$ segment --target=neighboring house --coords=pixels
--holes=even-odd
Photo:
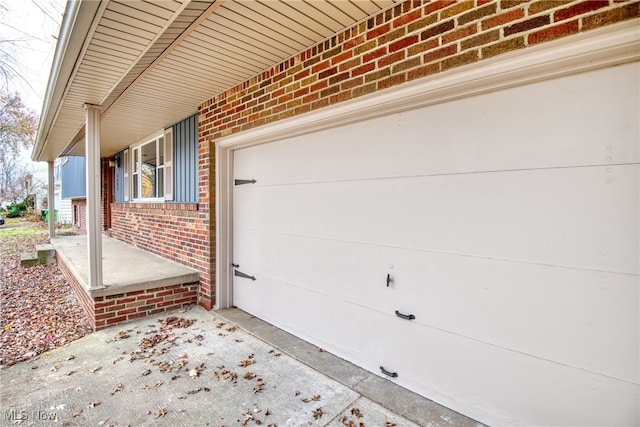
[[[73,228],[76,233],[82,234],[86,233],[86,163],[84,157],[76,156],[65,156],[61,158],[61,169],[62,197],[65,202],[69,203],[70,218],[68,222],[71,223]],[[108,228],[103,225],[103,229]]]
[[[87,226],[91,272],[102,268],[94,243],[102,230],[111,229],[113,237],[199,270],[198,303],[207,309],[236,306],[420,394],[491,425],[639,425],[639,112],[640,6],[639,1],[447,1],[187,2],[83,1],[68,3],[32,159],[51,162],[61,155],[85,155],[88,167]],[[109,317],[95,315],[97,328],[110,324]],[[128,319],[126,302],[116,319]]]
[[[68,157],[61,157],[55,160],[54,165],[55,198],[54,203],[56,213],[56,219],[58,223],[72,224],[73,217],[72,214],[72,201],[64,197],[65,188],[63,188],[62,175],[62,169],[64,164],[68,161]],[[71,185],[68,181],[66,185]]]

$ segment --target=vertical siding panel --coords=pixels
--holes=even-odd
[[[85,161],[84,157],[74,156],[68,156],[65,161],[63,161],[61,168],[62,194],[62,198],[65,199],[77,197],[84,197],[86,193],[86,180]]]
[[[175,164],[174,171],[174,178],[175,202],[180,202],[185,203],[198,201],[197,184],[197,114],[180,122],[173,126],[174,136],[174,160]]]
[[[123,156],[123,152],[118,152],[115,156],[116,161],[118,165],[115,170],[115,202],[120,203],[124,202],[124,171]]]

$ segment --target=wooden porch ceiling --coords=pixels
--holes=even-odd
[[[400,0],[227,0],[223,1],[179,0],[120,0],[99,2],[83,1],[82,6],[95,8],[85,14],[91,21],[87,35],[71,33],[71,37],[84,37],[82,48],[76,58],[64,51],[56,61],[74,61],[70,76],[51,76],[51,84],[65,89],[58,102],[51,102],[43,112],[43,120],[33,157],[37,160],[52,160],[63,154],[84,155],[84,103],[100,105],[102,109],[102,135],[101,156],[109,156],[160,128],[169,126],[196,111],[199,104],[295,54],[319,43],[337,32],[392,6]]]

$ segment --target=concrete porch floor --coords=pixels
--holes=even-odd
[[[86,236],[64,236],[51,239],[51,243],[59,256],[79,282],[87,291],[91,297],[104,296],[194,282],[199,281],[199,274],[197,270],[188,267],[142,250],[116,239],[102,236],[103,282],[103,286],[95,289],[89,289],[88,282],[88,252]]]

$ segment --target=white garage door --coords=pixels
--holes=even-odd
[[[234,155],[235,178],[256,183],[235,182],[234,199],[234,305],[385,377],[399,384],[475,418],[496,425],[638,425],[639,371],[639,96],[637,63],[540,83],[376,119],[236,151]]]

